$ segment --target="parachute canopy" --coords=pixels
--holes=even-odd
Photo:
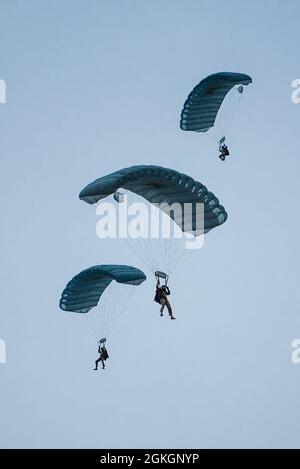
[[[181,114],[180,127],[183,130],[188,131],[205,132],[214,126],[217,114],[226,96],[234,86],[239,85],[247,85],[252,83],[252,78],[245,74],[229,72],[220,72],[208,76],[204,79],[192,90],[184,104],[184,106]],[[243,88],[240,86],[238,88],[239,93],[242,93]]]
[[[169,211],[167,207],[159,205],[160,208],[171,217],[178,226],[185,232],[196,235],[205,233],[225,222],[227,218],[227,214],[223,206],[219,204],[217,197],[202,184],[191,177],[172,169],[151,165],[141,165],[122,169],[98,179],[86,186],[79,195],[80,199],[90,204],[95,203],[104,198],[116,192],[120,188],[130,191],[146,199],[148,202],[158,204],[167,204],[168,208],[174,204],[180,204],[182,210],[180,214]],[[196,204],[202,203],[204,212],[200,214],[196,209]],[[185,207],[188,203],[192,204],[192,208],[187,215],[184,213]],[[200,225],[199,217],[201,216],[201,232],[197,232],[197,229]]]
[[[131,285],[140,285],[146,278],[145,274],[140,270],[134,267],[125,265],[97,265],[84,270],[78,274],[71,280],[68,283],[61,296],[59,305],[62,310],[80,313],[86,313],[98,304],[100,298],[105,290],[110,284],[114,280],[119,283]]]

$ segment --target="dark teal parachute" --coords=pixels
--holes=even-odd
[[[121,284],[134,285],[140,285],[146,278],[145,274],[140,270],[134,267],[125,265],[98,265],[82,271],[69,281],[61,296],[59,305],[62,310],[80,313],[86,313],[96,306],[107,287],[114,281]]]
[[[211,75],[202,80],[192,91],[185,102],[181,115],[180,126],[182,130],[188,131],[205,132],[214,126],[217,114],[226,96],[235,85],[247,85],[252,83],[252,78],[245,74],[229,72],[220,72]],[[240,94],[243,90],[242,87],[237,88]]]
[[[93,204],[106,197],[117,192],[121,188],[130,191],[144,198],[152,204],[180,204],[182,211],[180,214],[168,213],[177,225],[185,232],[198,235],[197,229],[200,225],[198,217],[202,216],[201,230],[205,233],[225,222],[227,218],[227,214],[223,206],[219,204],[218,198],[202,184],[191,177],[172,169],[151,165],[141,165],[122,169],[98,179],[86,186],[79,195],[80,199],[90,204]],[[196,209],[196,204],[202,203],[204,208],[204,217]],[[185,214],[185,204],[191,204],[192,209]],[[164,211],[164,207],[160,207]]]

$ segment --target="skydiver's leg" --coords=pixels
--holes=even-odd
[[[166,305],[166,301],[163,297],[160,301],[161,307],[160,312],[160,316],[163,316],[163,311]]]
[[[97,370],[98,369],[98,365],[100,361],[100,358],[98,358],[95,362],[95,366],[94,370]]]
[[[166,300],[166,305],[168,312],[168,313],[171,318],[172,314],[172,309],[169,301],[168,300],[167,298]]]
[[[173,315],[172,308],[170,302],[169,303],[168,299],[166,299],[166,304],[170,318],[172,319],[176,319],[175,318]]]
[[[105,363],[103,359],[101,360],[102,364],[102,369],[105,369]]]

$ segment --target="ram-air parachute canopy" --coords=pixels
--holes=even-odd
[[[140,285],[146,278],[145,274],[137,268],[125,265],[98,265],[84,270],[78,274],[73,278],[68,283],[62,294],[60,301],[60,307],[62,310],[80,313],[86,313],[98,304],[100,298],[105,290],[113,280],[119,283],[130,285]]]
[[[243,86],[252,83],[252,78],[248,75],[240,73],[226,72],[220,72],[208,76],[199,83],[191,92],[186,100],[181,114],[180,129],[187,131],[206,132],[215,125],[216,118],[226,96],[237,85],[237,92],[241,95],[243,91]],[[231,109],[232,113],[229,117],[229,125],[234,116],[233,112],[237,111],[238,101],[235,106],[230,107],[236,109]]]
[[[59,305],[62,310],[77,313],[89,313],[87,314],[74,314],[91,334],[94,339],[98,340],[102,337],[99,343],[104,343],[110,335],[112,330],[117,323],[121,315],[125,310],[130,297],[133,292],[146,278],[145,274],[140,270],[134,267],[126,265],[97,265],[82,271],[69,281],[62,293]]]
[[[119,215],[119,226],[122,226],[122,233],[119,237],[124,238],[133,250],[154,275],[157,271],[163,272],[169,276],[185,257],[203,245],[203,234],[224,223],[227,218],[227,213],[215,195],[207,189],[204,185],[185,174],[172,169],[151,165],[141,165],[122,169],[98,179],[86,186],[79,195],[80,199],[92,205],[109,197]],[[97,209],[97,214],[105,212],[106,208],[101,209],[101,203]],[[127,192],[120,197],[119,189],[123,189]],[[126,219],[121,215],[125,212],[129,215]]]
[[[185,174],[172,169],[151,165],[142,165],[125,168],[100,178],[91,183],[84,188],[79,195],[80,199],[90,204],[97,203],[98,201],[118,192],[120,188],[130,191],[142,197],[152,204],[167,204],[166,206],[160,205],[161,209],[170,215],[176,224],[185,232],[197,235],[205,233],[225,222],[227,218],[227,214],[223,206],[219,204],[217,197],[202,184],[191,177]],[[182,208],[181,213],[168,212],[168,208],[177,202]],[[199,217],[203,218],[203,214],[196,210],[196,205],[203,203],[204,219],[201,223]],[[190,212],[184,214],[185,204],[190,204]]]

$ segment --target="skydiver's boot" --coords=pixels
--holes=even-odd
[[[171,321],[172,320],[173,320],[177,319],[173,316],[170,316]]]

